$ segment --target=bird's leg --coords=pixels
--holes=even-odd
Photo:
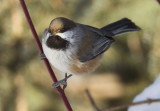
[[[67,76],[67,73],[65,73],[65,78],[52,84],[52,85],[53,88],[57,88],[58,86],[63,85],[63,91],[67,86],[67,79],[73,75],[71,74]],[[45,54],[43,53],[40,54],[40,58],[41,60],[45,58],[46,58]]]
[[[67,86],[67,79],[71,77],[73,75],[71,74],[67,76],[67,73],[65,73],[65,78],[59,81],[52,84],[53,89],[54,88],[57,88],[58,86],[63,85],[63,91]]]
[[[41,60],[45,58],[46,58],[45,54],[43,53],[40,54],[40,58]]]

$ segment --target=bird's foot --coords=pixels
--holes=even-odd
[[[52,84],[52,87],[55,88],[60,87],[58,86],[63,85],[63,92],[64,90],[67,86],[67,79],[71,77],[73,75],[71,74],[67,76],[67,73],[65,73],[65,78]]]
[[[43,53],[40,54],[40,58],[41,60],[45,58],[46,58],[45,54]]]

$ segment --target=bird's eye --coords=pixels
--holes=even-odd
[[[66,30],[66,28],[63,28],[59,31],[61,32],[65,32]]]
[[[52,35],[49,37],[53,37],[58,39],[61,38],[59,35]]]

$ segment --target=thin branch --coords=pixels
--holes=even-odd
[[[87,88],[85,91],[91,103],[91,104],[95,110],[96,111],[101,111],[97,106],[89,91]]]
[[[142,104],[146,104],[146,103],[150,104],[154,102],[160,102],[160,99],[149,99],[147,100],[138,102],[126,104],[122,105],[116,106],[102,110],[103,111],[116,111],[122,109],[127,108],[131,106],[134,106]]]
[[[95,103],[94,99],[93,98],[89,92],[87,88],[85,91],[90,101],[90,102],[95,110],[96,111],[117,111],[121,109],[127,108],[131,106],[136,106],[137,105],[144,104],[148,103],[149,104],[156,102],[160,102],[160,99],[148,99],[144,101],[134,102],[136,103],[130,103],[122,105],[115,106],[110,108],[107,108],[100,110]]]
[[[160,5],[160,0],[158,0],[157,1]]]
[[[20,0],[21,5],[23,9],[25,15],[28,23],[29,25],[35,40],[39,49],[41,55],[42,53],[43,55],[43,50],[39,39],[36,31],[33,24],[28,11],[25,3],[24,0]],[[68,111],[72,111],[72,109],[64,92],[61,88],[60,86],[56,88],[58,89],[57,90],[59,93]],[[43,60],[46,66],[51,77],[54,82],[57,82],[57,79],[48,61],[45,57]]]

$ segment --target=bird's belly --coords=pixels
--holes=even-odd
[[[54,57],[48,59],[51,59],[49,60],[52,65],[59,70],[65,73],[70,73],[72,72],[68,72],[70,71],[68,69],[71,64],[71,60],[64,59],[66,58],[61,55],[57,55],[59,54],[55,55]]]
[[[59,70],[65,73],[72,74],[83,74],[93,72],[99,65],[100,59],[101,61],[101,56],[99,56],[96,58],[92,60],[88,61],[84,63],[81,62],[77,59],[70,59],[65,56],[67,55],[59,54],[55,54],[54,57],[50,58],[51,57],[47,58],[51,60],[49,60],[52,65]]]
[[[95,70],[99,65],[99,63],[102,57],[102,55],[100,55],[93,59],[86,62],[81,62],[75,57],[77,56],[74,56],[69,52],[61,50],[54,50],[49,48],[44,45],[43,46],[44,53],[46,57],[53,66],[57,69],[65,73],[74,74],[82,74],[91,72]]]

